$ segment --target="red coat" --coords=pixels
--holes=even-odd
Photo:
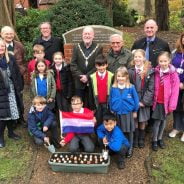
[[[179,92],[179,78],[175,68],[173,65],[169,65],[170,70],[169,71],[169,72],[164,73],[163,79],[164,91],[164,106],[165,112],[167,115],[170,111],[171,112],[176,109]],[[160,77],[160,66],[157,66],[155,69],[155,88],[154,95],[153,110],[154,110],[156,106],[159,89]]]

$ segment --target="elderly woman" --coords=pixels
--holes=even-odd
[[[9,55],[7,50],[6,48],[6,44],[0,37],[0,148],[1,148],[5,147],[4,134],[5,127],[7,126],[8,130],[8,137],[17,140],[21,137],[14,133],[13,128],[13,124],[15,120],[19,119],[19,109],[22,108],[20,104],[20,93],[23,89],[21,75],[18,67],[15,61],[15,59],[13,55]]]
[[[16,62],[19,68],[21,74],[22,80],[22,82],[24,82],[23,77],[26,71],[26,67],[24,61],[25,57],[24,59],[25,52],[24,47],[21,42],[15,40],[15,32],[13,28],[9,26],[5,26],[1,28],[1,36],[5,42],[6,44],[7,50],[14,55],[15,59]],[[17,123],[22,124],[24,126],[26,126],[26,123],[23,116],[24,112],[24,108],[22,108],[20,112],[20,117],[17,121]],[[23,97],[21,94],[21,101],[23,107]]]

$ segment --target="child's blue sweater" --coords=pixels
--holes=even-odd
[[[127,114],[131,112],[135,112],[138,111],[139,105],[139,98],[135,88],[133,84],[131,87],[122,89],[122,92],[121,89],[113,87],[111,88],[109,101],[110,109],[117,114]]]
[[[102,138],[106,137],[108,141],[108,146],[111,150],[116,152],[120,150],[123,145],[127,147],[129,147],[130,146],[128,141],[126,137],[125,137],[123,133],[118,126],[115,126],[113,130],[110,132],[106,130],[103,124],[101,125],[97,128],[97,134],[100,139],[104,139]]]

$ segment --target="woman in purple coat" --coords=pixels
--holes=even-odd
[[[173,130],[169,133],[169,137],[173,138],[174,137],[180,132],[182,132],[182,134],[181,141],[184,142],[184,33],[182,33],[176,44],[176,49],[173,55],[172,64],[177,68],[177,72],[179,76],[180,82],[180,90],[179,94],[177,107],[175,111],[173,113],[174,122],[173,126]]]

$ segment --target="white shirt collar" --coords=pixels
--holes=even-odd
[[[135,71],[140,70],[142,73],[144,66],[141,66],[139,69],[135,64],[135,68],[137,70]]]
[[[105,77],[106,73],[106,71],[102,73],[101,73],[97,71],[98,75],[99,76],[103,79]]]
[[[123,84],[118,84],[118,88],[123,89],[127,86],[125,84],[121,85]]]
[[[10,44],[13,48],[13,41],[10,43],[6,43],[6,44],[7,49]]]
[[[59,70],[59,72],[62,68],[62,64],[59,66],[57,66],[55,65],[56,70]]]

